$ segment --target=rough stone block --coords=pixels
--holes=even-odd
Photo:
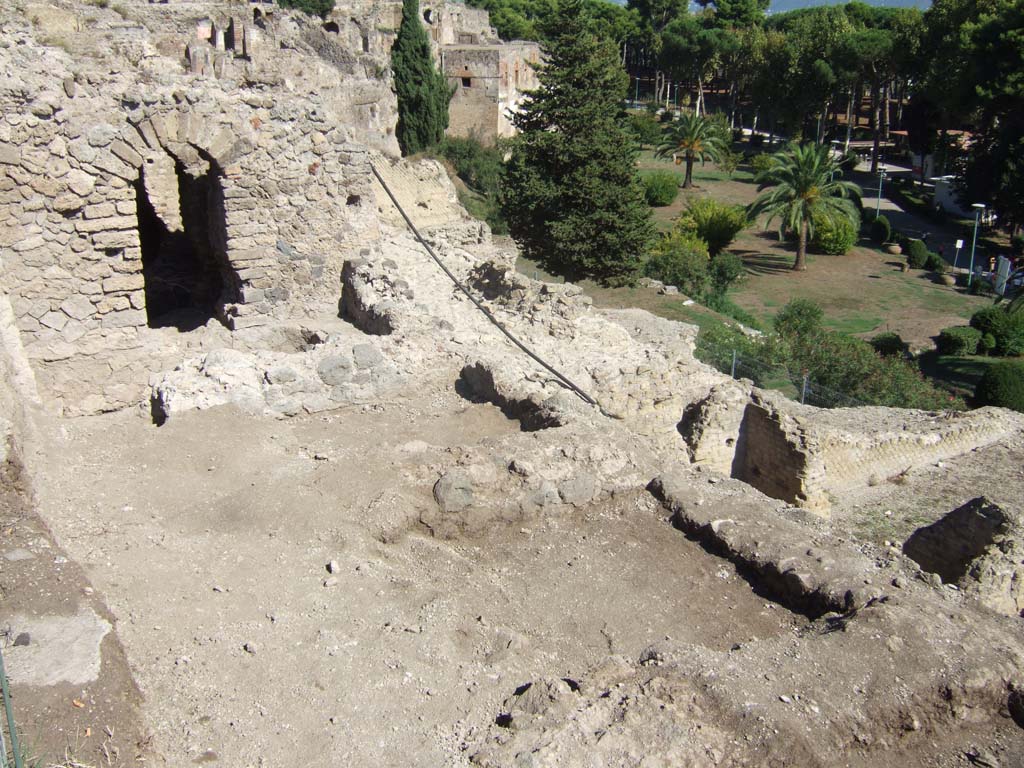
[[[147,321],[145,311],[135,310],[124,310],[112,312],[104,316],[102,322],[103,327],[108,328],[117,328],[145,326]]]
[[[113,217],[117,215],[115,204],[108,202],[95,204],[86,206],[83,212],[85,219],[96,219]]]
[[[38,321],[44,326],[59,331],[65,326],[68,321],[68,317],[61,312],[50,311],[41,317]]]
[[[68,193],[56,197],[53,202],[53,210],[63,214],[71,213],[82,208],[85,202],[77,195]]]
[[[60,304],[60,309],[70,317],[78,320],[82,320],[93,314],[94,310],[93,304],[86,298],[80,295],[76,295],[70,297]]]
[[[144,288],[144,278],[141,272],[135,274],[114,276],[104,279],[102,283],[103,289],[105,293],[130,293]]]
[[[110,150],[117,158],[130,165],[136,168],[141,167],[143,160],[142,156],[133,148],[123,141],[119,140],[115,140],[110,146]]]
[[[93,191],[96,181],[95,177],[81,170],[72,170],[67,176],[66,181],[70,190],[79,196],[84,197],[88,195]]]
[[[138,237],[137,232],[129,230],[122,231],[98,232],[92,236],[92,240],[96,248],[108,250],[113,249],[120,249],[138,245]]]
[[[138,224],[137,217],[131,216],[114,216],[98,219],[84,220],[76,223],[76,230],[81,233],[87,234],[115,230],[133,230],[137,228]]]
[[[19,165],[21,162],[21,151],[19,147],[6,143],[0,143],[0,164],[9,165]]]

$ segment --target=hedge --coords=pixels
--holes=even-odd
[[[1024,363],[1017,361],[1001,361],[990,366],[985,372],[978,383],[975,393],[975,400],[978,405],[993,405],[1007,408],[1024,413]]]
[[[924,269],[928,260],[928,251],[927,247],[923,241],[919,239],[908,239],[907,244],[906,258],[909,266],[914,269]]]
[[[870,236],[873,241],[879,245],[889,241],[891,234],[891,225],[887,218],[883,215],[879,215],[871,221],[870,230]]]
[[[844,216],[839,215],[832,219],[820,218],[814,222],[814,235],[811,241],[812,250],[819,253],[830,255],[845,255],[857,240],[859,227]]]
[[[991,306],[978,311],[971,317],[970,325],[981,332],[983,339],[988,336],[992,337],[991,353],[997,356],[1015,356],[1024,354],[1024,312],[1008,313],[1003,307]]]
[[[665,171],[656,171],[646,175],[643,179],[645,190],[645,197],[648,204],[654,207],[662,207],[670,205],[675,199],[679,190],[679,178],[677,174]]]
[[[908,349],[907,343],[903,341],[900,335],[894,332],[885,332],[875,336],[868,341],[878,354],[884,357],[904,356]]]
[[[976,354],[983,335],[981,331],[969,326],[956,326],[946,328],[940,331],[936,344],[939,354],[957,356],[966,356]]]

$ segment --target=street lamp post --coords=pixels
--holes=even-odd
[[[971,205],[975,212],[975,217],[970,264],[967,282],[968,289],[970,288],[973,276],[973,272],[979,220],[981,214],[985,209],[985,205],[980,203],[976,203]]]
[[[879,172],[879,181],[878,194],[876,204],[876,214],[875,218],[877,219],[879,215],[880,211],[880,202],[883,182],[886,177],[886,173],[884,169]]]

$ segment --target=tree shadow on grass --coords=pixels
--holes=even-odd
[[[792,257],[778,254],[769,254],[752,251],[736,252],[742,259],[747,272],[754,274],[779,274],[792,271]]]

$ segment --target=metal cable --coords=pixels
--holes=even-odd
[[[401,215],[411,231],[433,260],[443,271],[453,283],[484,315],[491,323],[517,347],[554,376],[569,389],[587,403],[596,407],[604,413],[597,401],[563,374],[542,359],[519,340],[499,321],[492,314],[455,276],[440,259],[421,235],[374,165],[370,163],[371,170]]]

